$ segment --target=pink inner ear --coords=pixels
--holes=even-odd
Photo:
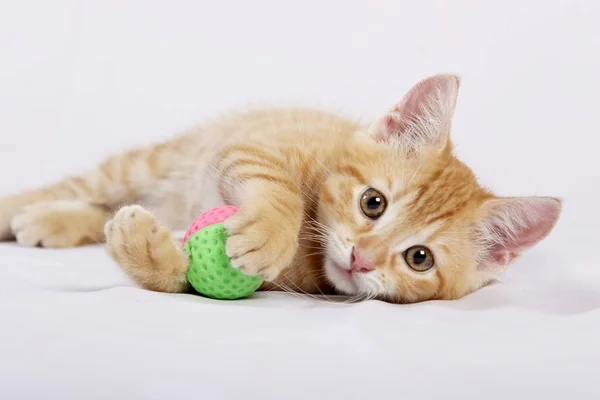
[[[416,84],[393,109],[381,118],[375,126],[374,136],[377,140],[386,142],[390,139],[399,140],[410,146],[421,145],[428,145],[440,141],[442,135],[444,137],[451,120],[458,89],[459,82],[457,76],[447,75],[438,75],[426,79]]]
[[[443,83],[441,77],[433,77],[417,83],[391,111],[384,117],[385,121],[385,131],[386,136],[391,135],[398,135],[405,131],[409,124],[419,119],[423,113],[423,109],[428,97],[434,95],[434,91]]]
[[[402,118],[400,114],[395,111],[384,116],[383,123],[383,128],[377,135],[377,140],[385,140],[394,135],[398,135],[406,130],[409,126],[406,120]]]
[[[557,200],[546,198],[522,198],[520,199],[511,199],[493,200],[494,204],[485,224],[488,232],[492,235],[489,239],[491,244],[488,255],[488,262],[502,266],[507,264],[525,250],[535,245],[549,234],[559,217],[561,209],[560,204]]]
[[[528,248],[534,245],[547,236],[558,219],[560,212],[560,208],[555,204],[549,202],[538,205],[534,212],[537,217],[529,219],[530,215],[525,217],[528,223],[523,228],[511,244],[514,249]]]
[[[410,120],[422,114],[425,104],[429,98],[437,95],[436,91],[446,91],[447,79],[439,76],[436,76],[417,83],[403,99],[396,106],[393,111]]]

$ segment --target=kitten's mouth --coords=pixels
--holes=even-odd
[[[345,268],[339,264],[335,262],[333,262],[334,267],[344,276],[348,279],[351,280],[353,279],[353,272],[350,270]]]
[[[325,266],[326,273],[329,279],[334,285],[339,290],[348,294],[355,294],[359,292],[359,288],[353,276],[353,272],[346,268],[341,264],[337,262],[331,257],[327,257],[326,261]]]

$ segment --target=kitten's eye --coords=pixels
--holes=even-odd
[[[418,272],[422,272],[426,271],[430,269],[434,266],[434,259],[432,254],[430,250],[423,246],[414,246],[405,251],[404,256],[405,260],[410,267],[412,269]]]
[[[364,215],[371,219],[376,219],[380,217],[384,212],[387,206],[386,198],[378,191],[374,189],[370,188],[365,191],[362,196],[360,202],[360,206],[362,211]]]

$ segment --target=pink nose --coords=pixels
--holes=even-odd
[[[374,269],[374,266],[367,260],[358,252],[353,248],[351,259],[351,271],[356,272],[368,272]]]

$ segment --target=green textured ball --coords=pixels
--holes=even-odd
[[[231,266],[230,260],[225,251],[225,245],[228,235],[222,223],[207,226],[197,231],[188,238],[183,248],[189,254],[190,262],[186,278],[197,292],[211,298],[229,300],[244,298],[256,291],[263,284],[260,276],[248,276]]]

